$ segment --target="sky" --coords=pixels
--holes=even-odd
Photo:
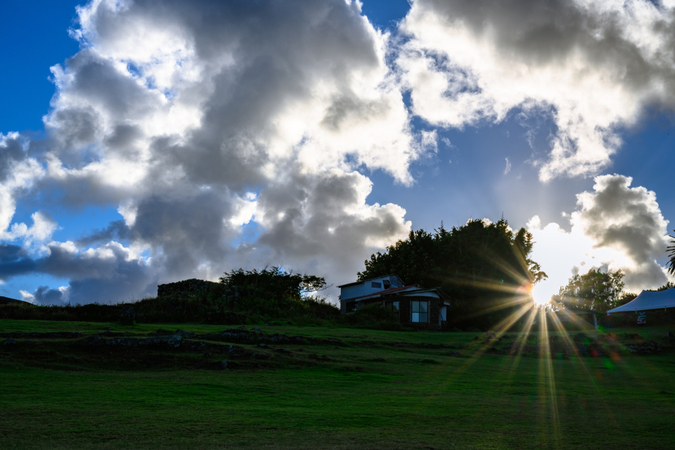
[[[534,288],[535,300],[549,299],[573,275],[595,268],[624,271],[627,291],[655,288],[672,280],[665,269],[675,207],[669,168],[675,167],[675,1],[503,0],[264,0],[256,1],[174,0],[8,1],[0,3],[0,38],[4,43],[0,82],[0,295],[41,304],[118,303],[156,295],[157,284],[192,278],[216,280],[226,271],[271,266],[323,276],[332,287],[323,294],[335,302],[338,285],[354,281],[366,258],[418,229],[460,226],[470,219],[507,220],[512,228],[526,227],[536,240],[532,257],[550,277]]]

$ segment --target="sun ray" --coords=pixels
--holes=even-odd
[[[528,298],[524,298],[515,298],[511,300],[506,300],[499,304],[484,308],[479,311],[465,315],[463,318],[467,319],[479,317],[489,313],[498,311],[516,306],[530,303]],[[499,323],[493,327],[495,328],[499,327]]]
[[[521,359],[523,350],[529,338],[531,329],[535,319],[538,312],[537,308],[532,308],[523,328],[523,330],[515,341],[510,354],[514,359],[512,363],[510,373],[514,373]]]
[[[516,311],[504,319],[494,327],[495,338],[498,339],[515,323],[534,306],[530,303],[525,303]],[[469,369],[480,357],[484,355],[487,350],[494,342],[493,340],[487,339],[477,349],[473,349],[473,353],[457,372],[463,372]]]
[[[554,325],[561,337],[571,349],[575,356],[578,364],[574,364],[578,369],[579,365],[590,381],[593,389],[596,393],[596,397],[601,401],[604,407],[606,416],[615,424],[619,424],[614,413],[604,400],[598,388],[595,377],[586,363],[583,356],[579,354],[577,347],[565,329],[557,314],[555,313],[550,315]],[[583,331],[590,331],[591,327],[590,323],[582,319],[565,309],[558,311],[571,317],[574,325],[578,325]]]
[[[479,348],[473,350],[473,354],[462,364],[451,373],[446,375],[443,383],[439,385],[438,390],[446,390],[452,385],[462,378],[460,377],[485,354],[488,348],[508,330],[521,318],[526,314],[533,310],[534,306],[532,302],[527,301],[525,297],[512,301],[513,304],[521,304],[520,308],[505,318],[494,327],[496,339],[487,339],[480,344]],[[447,364],[436,366],[436,367],[430,371],[428,375],[432,376],[435,380],[442,372],[447,370]]]
[[[528,284],[529,280],[520,277],[518,284],[502,283],[496,282],[494,279],[479,277],[469,279],[456,277],[447,277],[448,282],[457,286],[467,286],[474,287],[491,291],[508,293],[509,294],[517,294],[521,291],[524,284]]]
[[[551,357],[547,316],[545,309],[539,309],[540,329],[539,354],[539,372],[541,387],[539,398],[541,413],[540,420],[544,421],[547,416],[544,412],[548,409],[549,426],[542,426],[541,429],[544,434],[541,441],[546,441],[549,434],[553,436],[553,442],[556,447],[560,447],[560,431],[559,416],[555,378]]]

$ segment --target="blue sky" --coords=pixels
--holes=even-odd
[[[49,68],[55,64],[59,64],[79,50],[79,44],[68,36],[68,28],[73,25],[76,18],[75,6],[84,2],[65,1],[59,2],[40,1],[30,2],[11,0],[2,3],[2,26],[0,36],[4,44],[0,75],[0,82],[3,87],[0,91],[2,105],[11,105],[0,110],[0,121],[3,125],[3,131],[13,130],[18,131],[30,130],[39,132],[43,128],[42,117],[47,111],[50,100],[54,93],[54,84],[48,80],[51,76]]]
[[[636,0],[620,5],[586,7],[583,0],[545,7],[533,1],[511,1],[508,8],[491,1],[394,1],[258,2],[163,2],[34,2],[5,1],[0,7],[2,41],[7,43],[0,73],[0,225],[3,243],[0,253],[0,295],[41,303],[123,302],[154,294],[158,283],[193,277],[215,279],[227,270],[275,265],[320,275],[336,286],[352,280],[368,255],[404,237],[410,229],[460,226],[471,218],[497,220],[504,216],[514,228],[527,227],[536,237],[534,257],[551,277],[534,294],[546,299],[574,273],[596,267],[625,270],[628,289],[636,291],[666,283],[665,248],[675,211],[667,168],[673,167],[673,109],[675,98],[667,75],[675,73],[675,62],[668,58],[669,42],[649,25],[670,20],[669,5]],[[622,22],[623,35],[613,36],[612,21]]]

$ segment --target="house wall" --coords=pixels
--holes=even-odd
[[[347,300],[344,300],[340,299],[340,302],[341,314],[345,314],[348,312],[354,311],[353,310],[355,306],[355,302]]]
[[[429,328],[438,329],[439,325],[439,319],[440,309],[443,305],[443,300],[427,297],[404,297],[399,300],[399,319],[401,324],[418,328]],[[427,323],[415,323],[411,322],[411,300],[420,300],[429,302],[429,319]]]
[[[395,275],[388,276],[371,279],[357,284],[351,284],[340,288],[341,292],[340,297],[341,301],[372,294],[388,289],[398,287],[402,287],[403,285],[402,281]],[[371,283],[379,283],[380,287],[373,287]],[[384,282],[385,280],[389,281],[389,287],[385,287]]]
[[[412,296],[406,296],[393,295],[383,297],[375,298],[359,302],[359,306],[376,303],[384,307],[391,302],[397,301],[399,304],[399,322],[403,325],[423,329],[439,329],[439,320],[441,308],[445,306],[444,302],[437,298],[420,296],[416,297]],[[411,322],[411,301],[425,301],[429,302],[428,319],[427,323]],[[343,308],[347,305],[355,303],[350,301],[346,301],[342,303]],[[440,324],[442,328],[447,327],[447,323]],[[450,312],[448,309],[447,313],[449,317]]]

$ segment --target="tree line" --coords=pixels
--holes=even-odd
[[[534,243],[532,234],[523,228],[515,231],[509,227],[507,220],[503,218],[498,221],[470,220],[464,225],[448,230],[442,225],[431,233],[424,230],[411,231],[406,240],[400,240],[382,252],[374,253],[365,263],[365,270],[358,273],[358,279],[363,280],[395,273],[407,284],[416,284],[426,287],[438,287],[451,299],[453,312],[450,318],[456,326],[465,327],[469,326],[482,327],[494,325],[510,314],[525,301],[529,300],[526,294],[532,285],[547,277],[538,263],[530,258]]]
[[[613,271],[609,270],[603,271],[597,268],[592,268],[585,274],[575,274],[571,277],[566,285],[561,287],[558,295],[554,300],[554,307],[561,308],[594,310],[600,312],[604,312],[627,303],[636,298],[637,294],[624,291],[625,285],[623,281],[624,273],[620,270]],[[671,239],[670,245],[666,248],[669,258],[666,268],[671,275],[675,275],[675,236],[669,235]],[[653,291],[661,291],[675,287],[674,283],[669,282]]]

